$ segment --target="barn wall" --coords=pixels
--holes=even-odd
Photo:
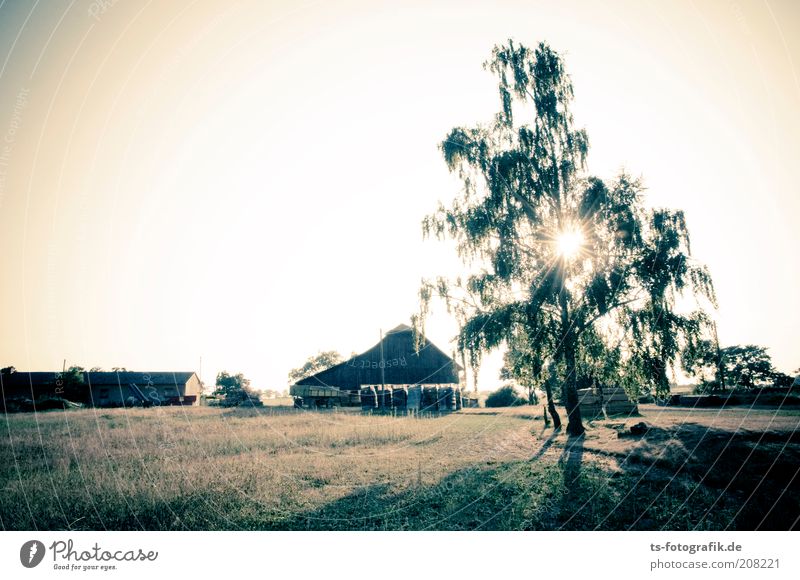
[[[136,383],[139,388],[144,395],[162,405],[199,405],[201,386],[199,379],[193,374],[186,383],[152,384],[145,380]],[[134,390],[129,384],[115,385],[102,384],[91,386],[93,402],[98,406],[121,406],[132,397],[137,401],[139,400]]]
[[[121,406],[125,401],[129,397],[134,395],[127,385],[91,385],[91,396],[96,406]]]
[[[130,397],[139,400],[131,385],[136,384],[146,397],[155,398],[162,404],[198,405],[202,386],[195,372],[140,372],[122,371],[120,372],[84,372],[84,383],[90,391],[90,399],[96,406],[119,406],[127,402]],[[61,372],[20,372],[0,376],[0,382],[5,399],[19,398],[38,399],[43,397],[62,396],[64,391],[60,387]]]
[[[193,375],[187,382],[184,386],[184,395],[194,395],[199,396],[202,389],[200,381],[197,375]]]

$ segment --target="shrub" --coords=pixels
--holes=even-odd
[[[260,395],[250,388],[250,381],[244,377],[242,373],[232,375],[223,370],[217,375],[216,384],[217,388],[213,393],[214,396],[221,397],[219,405],[224,407],[245,406],[263,406]]]
[[[239,390],[232,390],[227,393],[224,398],[219,401],[219,405],[223,407],[254,406],[259,407],[264,405],[260,398],[259,394],[245,387]]]
[[[523,405],[527,404],[526,400],[517,393],[511,385],[506,385],[489,394],[484,405],[487,407],[507,407]]]

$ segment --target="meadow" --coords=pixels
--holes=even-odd
[[[544,426],[540,408],[468,409],[450,415],[428,418],[365,416],[353,409],[313,412],[275,406],[249,410],[206,407],[169,407],[146,409],[88,409],[4,415],[0,443],[0,525],[7,530],[394,530],[797,529],[800,512],[800,457],[800,411],[764,408],[696,409],[640,406],[640,416],[587,422],[587,435],[573,440]],[[642,420],[651,427],[644,437],[629,436],[629,427]]]

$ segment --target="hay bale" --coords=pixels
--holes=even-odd
[[[378,408],[378,399],[377,394],[374,388],[370,386],[363,386],[360,391],[360,398],[362,411],[372,411]]]
[[[462,397],[462,408],[479,408],[479,399],[476,397],[472,397],[464,395]]]
[[[441,412],[450,412],[455,410],[455,397],[454,388],[446,386],[439,388],[438,409]]]
[[[422,405],[421,410],[424,412],[434,412],[438,411],[438,403],[439,395],[437,386],[426,386],[422,388]]]
[[[408,389],[404,386],[394,386],[392,393],[392,407],[395,411],[404,413],[407,411],[408,393]]]
[[[392,409],[392,399],[393,387],[384,385],[377,388],[378,398],[378,409],[385,412],[390,412]]]
[[[423,391],[421,385],[410,385],[407,390],[407,399],[406,408],[408,412],[418,412],[422,407],[422,403]]]

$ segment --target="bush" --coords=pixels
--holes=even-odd
[[[508,385],[502,387],[488,395],[485,404],[486,407],[507,407],[524,405],[528,402],[516,392],[512,386]]]
[[[15,397],[4,400],[0,397],[0,412],[4,412],[9,413],[43,411],[55,409],[70,409],[83,407],[82,404],[76,403],[60,397],[50,396],[46,396],[40,398],[35,401],[24,397]]]
[[[243,388],[239,390],[232,390],[227,393],[224,398],[220,400],[219,405],[223,407],[229,407],[248,406],[259,407],[264,405],[258,394],[246,388]]]
[[[724,392],[724,389],[722,389],[718,382],[714,380],[708,381],[705,380],[694,386],[693,391],[692,389],[693,394],[700,394],[698,395],[717,393]]]
[[[4,399],[0,398],[0,404],[2,404],[0,411],[7,413],[27,412],[31,412],[35,410],[34,404],[33,400],[23,397],[15,397]]]
[[[220,397],[219,405],[223,407],[248,406],[255,407],[259,407],[263,405],[259,394],[250,389],[250,381],[244,377],[242,373],[232,375],[223,370],[217,376],[216,385],[217,387],[212,396]]]

